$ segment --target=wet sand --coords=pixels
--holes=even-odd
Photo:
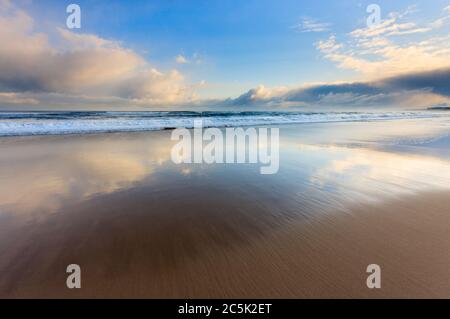
[[[395,133],[396,122],[386,123],[352,123],[285,127],[281,132],[280,173],[269,176],[259,175],[259,165],[176,165],[170,162],[169,132],[113,134],[82,136],[15,138],[0,140],[0,176],[2,180],[0,204],[0,297],[75,298],[270,298],[429,297],[450,298],[450,161],[446,152],[448,128],[445,124],[440,130],[431,132],[427,122],[404,124],[403,132]],[[67,290],[65,268],[72,263],[80,264],[82,271],[82,289]],[[366,266],[375,263],[382,268],[382,289],[367,289]],[[417,134],[399,142],[408,127]],[[418,144],[409,141],[424,140],[437,134],[442,137]]]

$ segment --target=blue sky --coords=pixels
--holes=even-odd
[[[84,1],[79,0],[71,2],[79,4],[82,10],[82,28],[71,32],[77,34],[88,34],[119,43],[122,48],[133,51],[159,71],[165,73],[176,69],[183,77],[183,83],[188,87],[195,87],[196,99],[216,99],[235,98],[253,88],[263,85],[268,88],[288,87],[293,88],[318,82],[359,81],[373,78],[372,74],[366,74],[354,67],[344,67],[322,49],[318,49],[318,43],[324,43],[332,37],[345,48],[352,44],[349,34],[353,31],[366,27],[366,5],[375,2],[381,7],[381,19],[389,19],[389,14],[403,12],[413,5],[415,7],[404,21],[397,20],[393,24],[413,23],[417,29],[445,16],[444,8],[450,5],[449,1],[434,0],[431,6],[430,1],[298,1],[249,0],[243,1],[190,0],[132,1],[111,0],[107,1],[93,0]],[[44,0],[36,1],[19,0],[14,2],[15,9],[25,11],[34,21],[33,31],[46,33],[50,43],[56,42],[55,28],[64,28],[67,15],[65,9],[69,2]],[[446,20],[441,27],[425,32],[413,32],[407,36],[391,36],[389,40],[399,46],[411,46],[416,41],[423,41],[433,36],[445,36],[449,34],[448,24]],[[316,26],[315,30],[308,30],[308,26]],[[187,63],[180,63],[180,55]],[[348,50],[345,54],[352,55]]]

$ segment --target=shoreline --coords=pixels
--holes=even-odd
[[[195,113],[200,116],[187,116],[185,111],[174,111],[172,112],[147,112],[141,114],[154,114],[150,116],[136,116],[137,112],[88,112],[36,113],[12,113],[11,117],[0,118],[0,137],[53,136],[62,136],[138,132],[146,132],[170,130],[177,128],[183,128],[190,129],[194,128],[194,120],[202,121],[204,128],[217,128],[221,129],[243,127],[248,128],[258,126],[264,127],[271,126],[314,124],[354,123],[390,122],[394,121],[427,119],[432,120],[448,119],[448,114],[419,111],[395,111],[378,113],[372,112],[300,112],[296,111],[286,112],[219,112],[212,116]],[[54,114],[60,114],[65,116],[58,117]],[[24,114],[30,114],[27,116],[21,116]]]

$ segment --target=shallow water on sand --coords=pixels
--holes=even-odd
[[[321,264],[323,258],[332,264],[332,256],[295,255],[283,245],[277,234],[298,235],[294,241],[306,241],[321,232],[319,224],[330,225],[331,219],[340,218],[356,206],[375,205],[430,193],[449,194],[450,188],[449,122],[443,119],[381,122],[287,125],[280,128],[280,171],[273,175],[260,175],[260,164],[189,164],[175,165],[171,160],[170,131],[139,133],[119,133],[92,135],[1,138],[0,146],[0,295],[9,297],[20,296],[139,296],[143,297],[274,296],[288,297],[317,296],[320,292],[293,288],[288,282],[315,276],[312,271],[323,272],[319,286],[330,286],[328,296],[346,296],[352,291],[348,287],[337,289]],[[77,292],[65,289],[65,266],[71,263],[81,264],[84,274],[85,288]],[[244,259],[251,255],[264,268],[266,263],[272,278],[264,282],[265,273],[255,274],[254,281],[243,281],[241,277],[254,271]],[[296,277],[291,272],[299,258],[307,260],[306,269]],[[419,286],[427,282],[423,277],[412,280],[420,281]],[[328,245],[323,251],[339,249]],[[338,268],[349,262],[340,260]],[[325,242],[317,243],[317,247],[326,246]],[[206,289],[199,279],[209,284]],[[443,217],[445,228],[449,220]]]

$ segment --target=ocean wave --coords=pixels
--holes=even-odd
[[[232,127],[266,125],[299,124],[306,123],[341,122],[370,121],[429,118],[438,117],[444,115],[427,112],[412,111],[406,112],[389,112],[381,113],[359,112],[195,112],[185,111],[169,112],[162,111],[158,112],[0,112],[0,136],[56,135],[69,134],[80,134],[114,132],[149,131],[179,128],[192,128],[195,120],[203,120],[203,127]]]

